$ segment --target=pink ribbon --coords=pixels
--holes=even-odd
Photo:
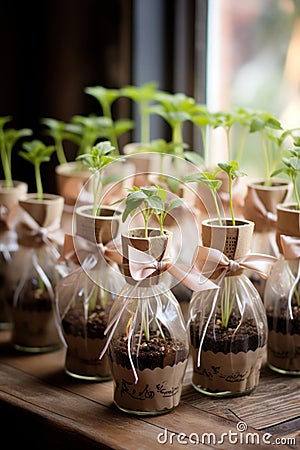
[[[168,270],[170,274],[187,287],[193,291],[197,292],[205,290],[218,289],[217,285],[202,275],[200,271],[193,267],[188,268],[182,264],[174,264],[170,258],[163,258],[163,260],[159,262],[154,257],[131,246],[128,248],[129,263],[129,267],[132,278],[136,281],[142,281],[157,271],[160,273]]]
[[[4,205],[0,205],[0,222],[4,222],[5,223],[7,218],[8,210]]]
[[[235,260],[230,259],[218,249],[201,246],[197,247],[196,257],[193,264],[203,273],[208,273],[212,274],[218,271],[222,272],[224,276],[229,275],[233,275],[237,272],[244,269],[249,269],[258,273],[263,278],[267,278],[273,265],[278,259],[278,258],[268,255],[256,253],[251,253]]]
[[[60,218],[54,220],[52,224],[47,227],[43,227],[38,224],[29,213],[22,208],[18,205],[15,205],[9,212],[7,218],[7,224],[8,228],[16,231],[21,239],[29,241],[27,242],[37,243],[41,241],[48,245],[52,245],[55,243],[59,245],[63,245],[64,234],[60,227]]]
[[[288,260],[299,259],[300,257],[300,237],[289,236],[285,235],[280,235],[280,240],[283,252],[284,258]]]
[[[58,262],[64,261],[71,261],[76,264],[80,264],[88,258],[92,254],[96,256],[96,252],[100,254],[108,261],[115,262],[118,264],[122,264],[122,255],[118,250],[114,242],[111,241],[104,245],[103,243],[96,244],[80,236],[75,235],[71,235],[66,233],[64,237],[64,243],[62,252]]]

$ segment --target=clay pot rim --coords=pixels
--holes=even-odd
[[[92,211],[93,209],[93,205],[89,204],[90,205],[83,205],[76,207],[75,212],[75,214],[77,214],[83,217],[92,218],[94,219],[101,218],[101,220],[108,220],[106,221],[120,219],[121,217],[122,212],[117,209],[114,207],[109,205],[105,205],[101,206],[101,210],[103,211],[103,210],[111,212],[111,214],[107,215],[96,215],[98,216],[93,215]]]
[[[217,218],[209,218],[211,219],[206,219],[202,221],[202,225],[209,227],[211,227],[217,229],[229,229],[227,228],[233,229],[242,227],[246,227],[253,226],[254,228],[254,222],[243,218],[236,218],[235,220],[236,224],[235,225],[231,225],[225,224],[220,225]],[[226,218],[222,218],[222,222],[228,222],[232,223],[232,219],[229,217],[224,217]]]
[[[123,150],[125,156],[135,155],[140,154],[144,154],[151,153],[151,151],[140,151],[139,148],[150,144],[140,142],[138,141],[131,141],[133,142],[128,142],[128,143],[124,145]]]
[[[262,184],[267,180],[264,178],[259,178],[256,180],[249,183],[247,187],[263,191],[282,190],[286,190],[287,187],[291,187],[292,183],[288,180],[281,178],[277,178],[275,177],[270,180],[273,183],[270,185],[266,185]]]
[[[276,206],[277,211],[287,211],[290,213],[300,214],[300,210],[298,209],[296,209],[296,202],[288,202],[286,203],[281,203]]]
[[[141,232],[143,235],[146,228],[142,227],[135,227],[121,233],[124,237],[133,238],[137,240],[146,240],[166,237],[170,237],[173,235],[172,231],[165,229],[163,229],[164,234],[160,234],[160,230],[161,229],[152,227],[148,228],[148,235],[151,231],[156,233],[158,234],[147,236],[149,237],[141,236],[136,236],[132,233]]]
[[[6,187],[2,185],[7,182],[5,181],[7,180],[0,180],[0,191],[3,192],[9,192],[13,190],[18,190],[23,187],[23,188],[27,190],[28,186],[29,185],[25,182],[17,180],[12,180],[13,186],[11,187]]]
[[[87,169],[85,167],[81,162],[77,161],[71,161],[66,163],[58,165],[55,167],[55,171],[57,175],[68,177],[76,177],[78,178],[87,179],[92,175],[90,171]]]
[[[55,200],[57,201],[64,202],[64,200],[63,196],[56,194],[52,194],[44,193],[43,195],[43,199],[38,199],[37,197],[37,193],[30,193],[23,195],[19,200],[19,202],[35,204],[52,204]]]

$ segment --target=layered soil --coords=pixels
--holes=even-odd
[[[121,410],[139,415],[141,414],[150,415],[166,413],[171,410],[179,404],[182,388],[182,384],[188,360],[189,349],[186,343],[178,341],[169,337],[164,337],[156,335],[152,335],[148,342],[143,338],[139,347],[135,344],[131,352],[132,361],[135,369],[133,372],[128,353],[128,340],[125,336],[111,341],[109,354],[111,369],[114,381],[114,402]],[[139,337],[135,336],[135,343]]]
[[[147,368],[152,370],[156,368],[156,367],[163,368],[167,366],[173,366],[179,362],[182,362],[186,360],[188,356],[188,350],[185,343],[178,341],[166,336],[151,335],[149,342],[143,337],[139,346],[135,345],[131,349],[131,356],[134,367],[135,367],[142,371]],[[123,336],[117,339],[112,339],[109,353],[111,361],[124,367],[130,370],[132,366],[128,354],[128,338]],[[138,342],[138,336],[135,337],[135,342]]]
[[[275,312],[273,306],[269,306],[266,311],[267,312],[268,328],[269,330],[267,351],[268,355],[268,364],[273,368],[287,373],[300,374],[300,307],[296,305],[295,301],[292,302],[292,319],[290,316],[287,305],[287,299],[281,298],[276,303],[276,310]]]
[[[215,322],[211,322],[208,327],[202,346],[203,351],[221,352],[226,354],[230,352],[236,354],[240,352],[246,352],[250,350],[255,351],[258,346],[263,347],[266,343],[267,338],[264,339],[263,342],[259,342],[258,332],[256,323],[253,318],[244,319],[240,325],[240,318],[233,315],[229,318],[228,328],[223,328],[221,318],[217,318]],[[196,321],[191,323],[190,329],[191,345],[196,348],[199,348],[200,342],[199,323]]]
[[[200,354],[199,349],[201,336],[199,333],[199,323],[196,321],[191,323],[190,329],[191,343],[191,352],[193,360],[193,375],[192,382],[194,387],[201,392],[211,395],[222,396],[230,396],[243,395],[252,392],[258,383],[263,356],[265,352],[267,340],[267,332],[262,340],[258,333],[257,325],[254,319],[250,318],[245,318],[240,324],[240,318],[232,315],[227,328],[222,327],[221,318],[217,318],[215,322],[211,322],[205,335]]]
[[[18,307],[12,307],[13,334],[12,339],[13,345],[20,350],[36,352],[40,352],[54,350],[60,348],[62,344],[57,330],[52,301],[47,292],[36,289],[27,292],[23,300],[19,302]]]
[[[88,379],[101,380],[106,380],[111,378],[108,356],[106,354],[100,359],[101,352],[106,342],[107,338],[104,334],[107,324],[108,318],[108,314],[101,306],[97,305],[93,311],[89,313],[87,320],[85,319],[84,312],[82,305],[78,305],[69,309],[62,321],[63,332],[67,345],[67,350],[65,364],[65,368],[66,372],[75,377]]]
[[[84,315],[84,311],[82,305],[78,305],[78,306],[70,308],[65,316],[62,321],[62,325],[65,333],[75,336],[87,337],[91,339],[103,339],[108,320],[108,314],[101,306],[97,305],[93,311],[88,314],[87,321]]]

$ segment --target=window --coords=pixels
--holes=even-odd
[[[282,124],[286,128],[300,127],[300,27],[299,2],[291,0],[252,0],[248,2],[231,0],[210,0],[208,11],[207,81],[207,105],[212,110],[228,110],[238,106],[258,110],[264,110],[274,115]],[[259,175],[260,168],[255,164],[257,160],[256,155],[260,150],[260,144],[257,136],[249,140],[245,155],[245,163],[249,169],[247,173]],[[224,137],[219,129],[211,134],[212,157],[216,159],[224,146]]]

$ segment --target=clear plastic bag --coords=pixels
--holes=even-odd
[[[268,280],[266,284],[264,297],[267,316],[269,333],[268,332],[267,358],[268,364],[271,369],[282,374],[300,375],[300,354],[299,350],[300,346],[300,259],[288,260],[283,257],[275,264]]]
[[[266,350],[267,336],[267,325],[264,308],[259,294],[245,274],[226,277],[220,282],[218,291],[193,294],[190,305],[188,326],[190,333],[191,352],[193,360],[193,376],[192,383],[195,389],[203,393],[215,396],[232,396],[250,393],[258,384],[262,360]]]
[[[188,361],[189,347],[185,324],[179,304],[167,285],[162,282],[153,286],[142,287],[138,284],[132,285],[127,283],[115,302],[110,314],[108,331],[110,335],[108,350],[114,384],[114,401],[121,410],[136,414],[159,414],[167,412],[177,406],[180,400],[183,379]]]
[[[63,277],[56,287],[56,302],[60,333],[66,348],[65,369],[66,373],[76,378],[90,380],[104,381],[111,378],[111,374],[107,355],[100,359],[101,352],[106,343],[107,338],[105,332],[108,321],[109,312],[116,297],[124,285],[124,281],[119,271],[117,264],[107,262],[101,253],[97,258],[91,253],[83,262],[82,266],[75,264],[69,274]]]

